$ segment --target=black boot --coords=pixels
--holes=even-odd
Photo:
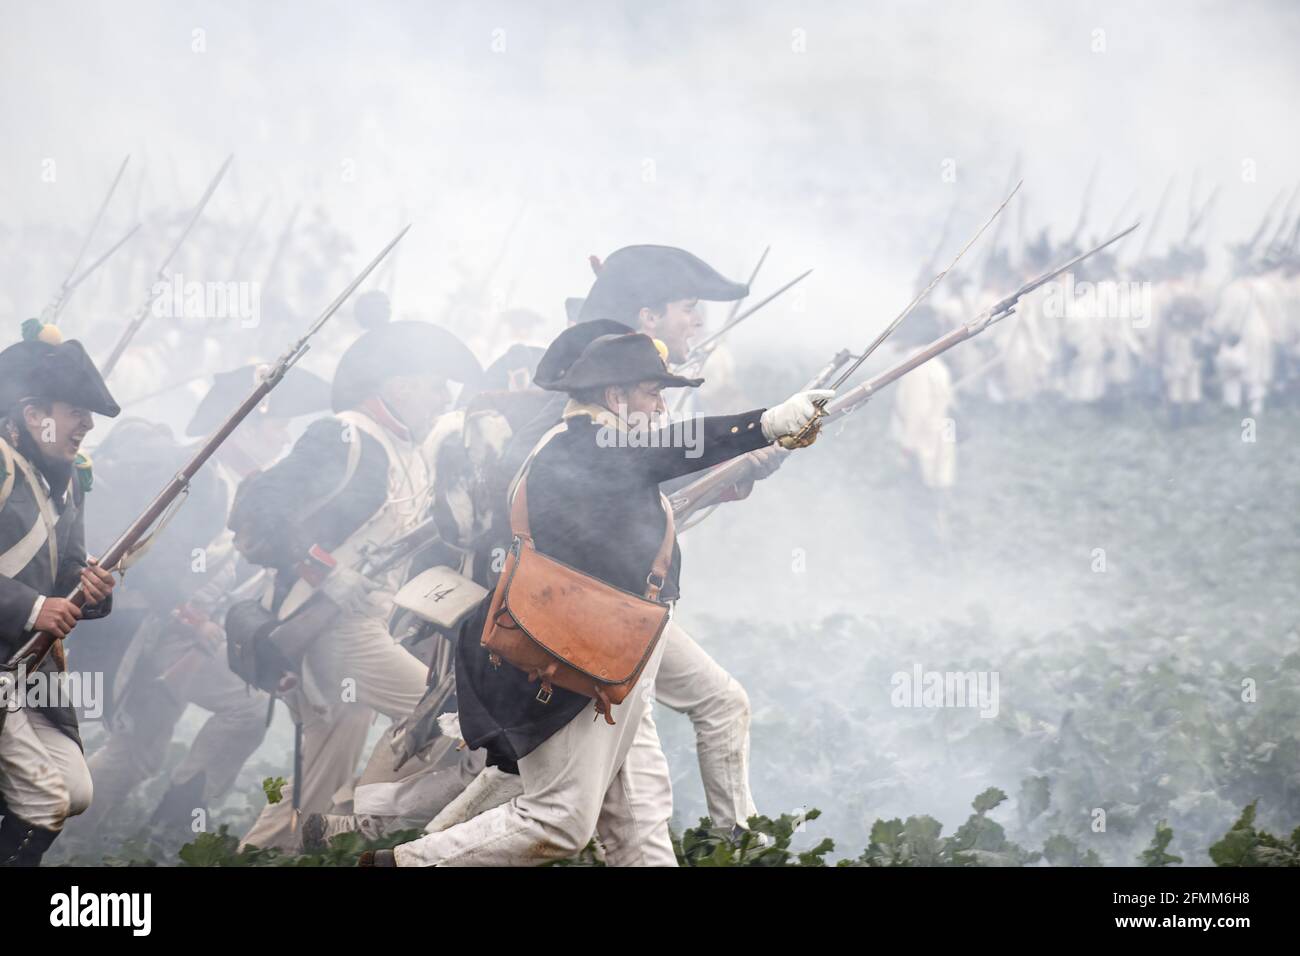
[[[0,823],[0,867],[38,867],[43,856],[57,837],[61,831],[35,826],[9,812]]]
[[[199,809],[206,810],[204,799],[206,776],[205,771],[201,771],[184,783],[173,783],[165,794],[151,817],[151,825],[172,828],[187,828],[192,824],[194,810]]]

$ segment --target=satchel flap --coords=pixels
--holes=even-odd
[[[606,684],[621,684],[635,677],[652,651],[669,615],[668,607],[611,586],[536,551],[532,546],[521,547],[506,585],[503,606],[527,636],[551,654],[595,680]]]
[[[396,606],[410,611],[445,630],[452,630],[479,605],[488,592],[482,586],[444,566],[436,566],[426,570],[405,584],[397,593],[394,600]]]

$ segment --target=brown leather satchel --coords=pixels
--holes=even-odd
[[[519,482],[511,508],[511,527],[514,537],[492,600],[481,640],[495,666],[503,659],[529,674],[530,680],[540,681],[537,701],[548,703],[555,685],[591,697],[609,724],[614,724],[610,709],[628,696],[660,639],[671,609],[657,600],[671,559],[674,536],[672,512],[665,502],[667,521],[664,540],[648,574],[644,596],[615,587],[535,550],[528,519],[525,473]]]

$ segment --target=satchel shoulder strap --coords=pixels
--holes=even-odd
[[[553,437],[568,426],[562,422],[548,431],[529,454],[516,478],[511,504],[510,521],[512,534],[533,547],[528,511],[526,481],[534,457]],[[666,516],[666,523],[664,537],[647,576],[644,596],[649,600],[656,600],[666,581],[666,577],[671,560],[675,538],[675,524],[672,509],[667,499],[661,493],[660,502]]]

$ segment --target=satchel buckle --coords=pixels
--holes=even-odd
[[[653,590],[655,594],[661,592],[666,582],[666,577],[657,575],[652,571],[647,574],[646,581],[647,587]]]
[[[544,686],[539,689],[535,699],[540,703],[544,705],[549,703],[552,697],[552,691],[548,686]]]

